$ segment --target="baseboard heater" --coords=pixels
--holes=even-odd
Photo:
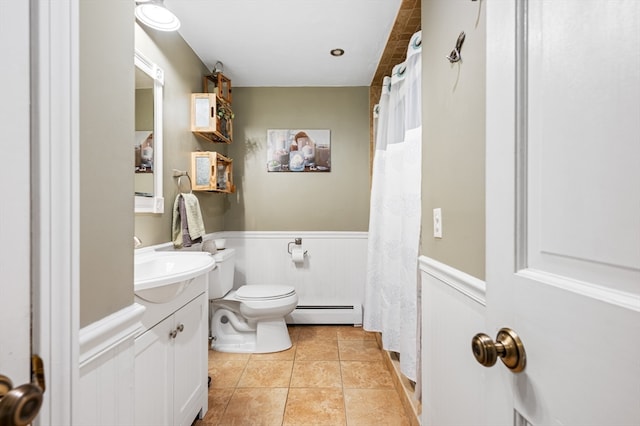
[[[355,326],[362,326],[362,307],[359,303],[354,305],[299,305],[291,314],[286,317],[287,324],[352,324]]]

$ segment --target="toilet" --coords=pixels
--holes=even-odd
[[[230,247],[215,253],[216,266],[209,274],[210,324],[211,348],[221,352],[244,353],[268,353],[286,350],[292,346],[284,316],[291,313],[297,307],[298,299],[294,287],[277,285],[245,285],[233,290],[235,259],[235,251]]]

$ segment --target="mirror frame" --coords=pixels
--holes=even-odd
[[[163,96],[164,74],[163,70],[154,63],[149,60],[136,49],[134,56],[134,65],[152,78],[154,82],[154,87],[153,91],[154,95],[154,146],[153,171],[154,191],[154,197],[147,197],[135,196],[135,213],[164,213],[163,184],[163,112]]]

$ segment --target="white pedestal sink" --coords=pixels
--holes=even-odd
[[[151,251],[135,255],[134,266],[134,293],[140,298],[152,303],[166,303],[178,296],[189,284],[193,278],[208,272],[215,267],[215,260],[209,253],[201,252],[165,252]]]

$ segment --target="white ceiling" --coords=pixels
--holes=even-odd
[[[236,87],[328,86],[369,86],[373,77],[402,0],[165,0],[165,6],[177,15],[181,22],[180,34],[211,71],[218,60],[224,64],[223,72]],[[343,57],[333,57],[328,53],[335,48],[345,49]]]

